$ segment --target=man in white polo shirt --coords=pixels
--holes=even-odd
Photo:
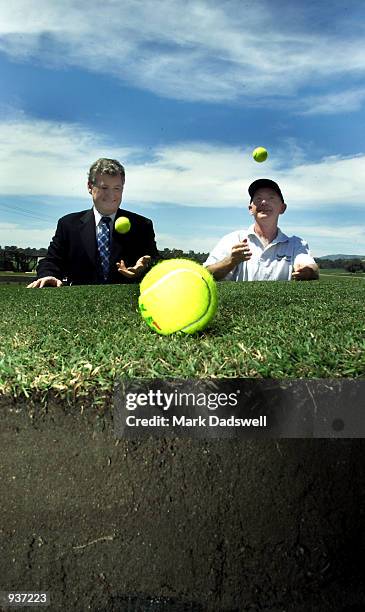
[[[318,266],[310,253],[308,245],[304,240],[296,236],[289,237],[282,232],[278,226],[278,217],[286,211],[286,205],[278,184],[269,179],[258,179],[251,184],[248,190],[250,197],[249,212],[253,217],[255,222],[246,230],[238,230],[224,236],[214,248],[204,264],[217,280],[249,281],[262,280],[315,280],[319,278],[319,271]]]

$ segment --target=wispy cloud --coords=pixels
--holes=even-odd
[[[53,4],[46,0],[15,0],[2,8],[0,28],[0,49],[16,60],[34,59],[47,65],[70,65],[110,74],[123,81],[163,96],[192,101],[266,103],[268,99],[282,99],[310,85],[322,90],[321,82],[351,74],[356,77],[363,77],[365,69],[365,39],[357,24],[357,32],[349,39],[344,31],[342,35],[310,31],[306,26],[303,11],[288,11],[289,17],[284,18],[286,9],[269,2],[243,3],[239,0],[229,0],[223,3],[200,0],[188,0],[182,3],[177,0],[146,0],[142,3],[134,0],[125,0],[121,3],[110,0],[101,5],[95,0],[90,0],[87,5],[69,0]],[[304,100],[303,111],[308,112],[324,112],[317,103]],[[356,110],[363,99],[354,93],[351,109]],[[277,12],[282,10],[283,17],[278,30]]]
[[[350,203],[352,207],[365,210],[365,196],[363,196],[365,185],[365,179],[363,171],[365,160],[365,154],[352,157],[331,156],[323,158],[316,163],[311,162],[298,165],[278,174],[277,178],[285,187],[285,197],[290,206],[301,208],[304,206],[308,209],[316,209],[320,205],[322,209],[327,206],[342,206]]]
[[[147,157],[144,151],[131,147],[120,148],[100,134],[78,125],[19,118],[0,122],[0,192],[5,195],[42,196],[62,196],[66,198],[88,198],[86,187],[87,171],[91,163],[101,156],[118,158],[126,165],[127,175],[125,198],[126,202],[150,205],[173,204],[204,207],[241,207],[247,203],[247,188],[252,181],[263,175],[271,177],[281,185],[286,200],[291,209],[317,210],[318,206],[325,207],[348,204],[355,208],[364,209],[365,179],[364,168],[365,154],[347,158],[339,156],[326,157],[315,163],[305,161],[305,155],[295,143],[290,144],[295,154],[289,166],[287,145],[276,151],[275,160],[265,161],[265,170],[252,161],[251,152],[252,146],[247,144],[241,148],[209,144],[202,142],[184,142],[149,150]]]
[[[308,96],[302,103],[302,109],[298,110],[297,114],[308,115],[326,115],[346,113],[360,110],[362,108],[365,98],[365,88],[359,88],[357,89],[351,89],[328,94],[323,94],[316,96]]]
[[[341,238],[346,239],[349,248],[349,241],[358,240],[362,240],[365,248],[365,227],[357,225],[349,225],[338,227],[319,227],[316,225],[305,224],[300,226],[300,230],[303,235],[310,235],[316,238],[326,238],[337,239]],[[294,234],[298,232],[298,228],[290,225],[286,225],[286,230]]]
[[[350,254],[365,255],[365,232],[364,225],[357,225],[335,226],[332,221],[332,226],[322,227],[312,224],[301,225],[300,228],[288,225],[285,226],[286,233],[303,236],[309,243],[312,254],[316,257],[337,253]]]
[[[87,171],[91,163],[102,156],[124,158],[132,155],[133,151],[114,147],[103,137],[75,124],[58,123],[40,120],[33,120],[19,116],[15,118],[0,121],[0,162],[2,170],[0,177],[0,192],[5,195],[39,195],[77,197],[86,195]]]

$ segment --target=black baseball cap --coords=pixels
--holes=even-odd
[[[278,184],[270,179],[263,178],[254,181],[249,187],[248,190],[252,202],[252,200],[256,191],[261,188],[270,188],[276,192],[280,197],[284,204],[284,199],[282,193]]]

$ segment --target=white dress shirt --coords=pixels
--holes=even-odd
[[[104,215],[99,212],[96,208],[97,207],[93,206],[93,210],[95,219],[96,230],[97,236],[101,231],[100,222],[103,216],[104,217],[108,217],[111,219],[110,228],[110,246],[112,242],[112,237],[115,218],[117,213],[114,213],[110,215]]]

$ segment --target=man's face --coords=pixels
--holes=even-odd
[[[124,183],[120,174],[114,176],[106,174],[97,174],[96,177],[95,185],[88,185],[88,191],[92,196],[93,202],[97,210],[103,215],[110,215],[115,213],[118,209],[122,199]]]
[[[279,195],[272,189],[268,187],[259,189],[254,193],[253,199],[249,206],[249,211],[257,220],[272,219],[278,219],[279,215],[285,212],[286,206],[282,201]]]

